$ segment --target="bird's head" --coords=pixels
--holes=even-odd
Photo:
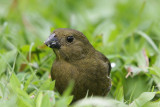
[[[49,47],[53,49],[53,50],[56,55],[57,59],[63,59],[69,61],[81,59],[83,58],[90,53],[91,53],[92,49],[93,51],[94,49],[91,44],[90,44],[88,40],[84,35],[84,34],[76,30],[64,28],[59,28],[61,29],[57,29],[53,31],[53,32],[45,42],[45,44]]]

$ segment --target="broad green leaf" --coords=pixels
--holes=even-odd
[[[44,95],[41,103],[41,107],[52,107],[51,104],[50,98],[49,97],[47,93],[46,95]]]
[[[18,97],[16,102],[18,103],[16,104],[20,107],[23,105],[26,107],[34,107],[34,105],[35,105],[33,101],[25,91],[20,89],[20,88],[15,87],[14,90],[12,86],[12,88],[15,94],[17,94]]]
[[[131,102],[144,92],[146,92],[150,91],[150,90],[152,86],[153,80],[151,80],[148,76],[140,74],[138,76],[130,77],[129,76],[126,80],[122,81],[125,83],[123,83],[123,87],[124,91],[122,92],[125,92],[124,97],[124,99],[128,99],[129,102]]]
[[[34,105],[32,103],[28,102],[28,100],[21,96],[18,96],[17,102],[16,102],[18,106],[19,107],[34,107]]]
[[[55,81],[50,81],[52,80],[48,79],[47,80],[43,82],[43,83],[39,89],[42,90],[53,90],[55,85]]]
[[[56,100],[55,107],[67,107],[67,99],[63,97],[64,98],[60,98],[57,102]]]
[[[160,68],[155,66],[152,67],[148,69],[150,69],[150,73],[152,74],[153,79],[156,83],[158,88],[160,89],[160,71],[159,73],[160,69]]]
[[[70,95],[73,89],[74,83],[75,82],[71,81],[70,82],[66,90],[64,91],[62,96],[65,97]]]
[[[160,107],[160,101],[156,101],[158,102],[154,101],[152,102],[148,102],[141,107]]]
[[[157,92],[145,92],[143,93],[128,106],[133,107],[141,107],[145,104],[151,100],[152,100],[156,93]]]
[[[158,54],[156,58],[156,60],[154,64],[154,66],[160,67],[160,54]]]
[[[20,88],[21,87],[21,83],[20,82],[14,73],[13,72],[10,79],[10,83],[13,89],[15,87],[16,88]]]
[[[50,87],[49,90],[54,90],[55,85],[55,81],[51,81],[50,83]]]
[[[0,102],[0,106],[3,107],[18,107],[17,102],[16,104],[17,97],[15,96],[13,96],[8,99],[10,100],[2,100],[1,98]]]
[[[69,96],[65,99],[67,99],[67,105],[71,104],[72,100],[73,100],[74,96]]]
[[[123,87],[120,87],[119,89],[119,93],[117,93],[116,98],[118,101],[122,101],[123,103],[124,99]]]
[[[43,97],[43,93],[41,92],[39,92],[37,97],[36,100],[36,107],[41,107]]]
[[[22,90],[26,91],[33,78],[35,75],[32,74],[28,80],[26,82],[24,86],[24,89]]]

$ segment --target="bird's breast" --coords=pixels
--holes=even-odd
[[[86,60],[81,61],[73,63],[72,64],[64,61],[59,61],[54,63],[52,69],[51,74],[54,80],[56,80],[56,86],[57,90],[61,93],[66,89],[68,85],[71,80],[74,80],[75,84],[74,89],[74,94],[77,93],[81,92],[84,96],[86,94],[87,90],[90,90],[91,93],[94,93],[98,95],[104,90],[108,88],[106,87],[110,87],[111,83],[110,84],[110,79],[104,75],[107,75],[107,71],[106,74],[100,70],[103,68],[104,72],[105,70],[105,68],[104,68],[99,65],[99,62],[93,59],[93,60],[86,59]],[[94,92],[96,87],[97,89],[101,90],[98,92]]]

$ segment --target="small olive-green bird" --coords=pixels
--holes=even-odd
[[[83,98],[87,95],[90,96],[94,95],[95,96],[106,96],[109,91],[111,87],[111,80],[109,76],[110,75],[111,67],[109,60],[101,53],[94,49],[94,48],[90,43],[84,34],[76,30],[64,28],[60,28],[53,31],[53,32],[45,42],[45,43],[48,47],[52,48],[56,56],[56,58],[52,66],[51,72],[51,76],[53,80],[56,80],[56,88],[60,94],[62,94],[68,85],[71,80],[74,80],[74,86],[72,94],[74,95],[74,97],[73,101],[75,101]]]

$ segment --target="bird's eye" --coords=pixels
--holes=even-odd
[[[67,41],[71,43],[73,41],[74,37],[72,36],[68,36],[67,39]]]

